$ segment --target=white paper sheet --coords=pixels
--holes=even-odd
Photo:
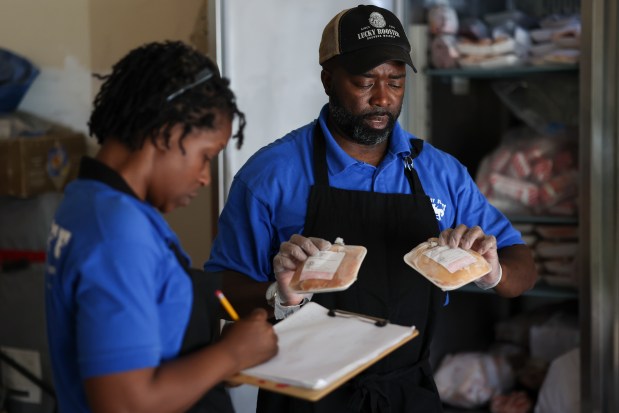
[[[416,328],[391,324],[380,327],[371,322],[339,316],[330,317],[327,309],[316,303],[310,302],[295,314],[275,325],[275,330],[278,336],[279,352],[274,358],[260,365],[243,371],[242,373],[277,382],[313,389],[321,389],[363,364],[375,358],[388,349],[411,335]]]

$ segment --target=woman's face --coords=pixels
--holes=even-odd
[[[147,191],[146,200],[162,212],[167,213],[179,207],[186,206],[196,197],[200,188],[209,185],[211,181],[211,162],[227,144],[230,138],[232,129],[232,122],[228,116],[218,112],[215,121],[215,129],[192,129],[181,141],[182,127],[176,124],[172,129],[168,148],[163,144],[159,144],[156,158]]]

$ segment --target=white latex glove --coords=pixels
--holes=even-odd
[[[278,285],[278,293],[280,302],[284,305],[289,306],[299,304],[306,295],[292,292],[289,287],[290,281],[297,267],[307,260],[307,258],[316,254],[320,251],[327,250],[333,245],[327,240],[312,237],[308,238],[297,234],[293,234],[289,241],[283,242],[278,253],[273,259],[273,269]]]
[[[487,289],[494,288],[501,281],[502,275],[502,270],[499,261],[496,238],[492,235],[486,235],[479,226],[470,227],[460,224],[454,229],[449,228],[441,232],[439,236],[439,245],[443,246],[446,245],[454,248],[458,247],[475,251],[482,255],[491,266],[491,270],[489,273],[475,281],[475,284],[482,289]]]

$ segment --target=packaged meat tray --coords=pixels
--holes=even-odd
[[[298,268],[292,278],[289,285],[292,290],[298,293],[318,293],[345,290],[356,281],[358,272],[367,252],[366,248],[362,246],[350,245],[345,245],[341,238],[337,238],[331,248],[326,251],[321,251],[317,254],[308,258],[303,265]]]
[[[404,262],[419,272],[419,273],[444,291],[453,290],[469,283],[489,273],[491,269],[490,265],[481,255],[474,251],[460,248],[451,248],[447,246],[438,246],[438,238],[430,238],[429,240],[420,244],[404,256]]]

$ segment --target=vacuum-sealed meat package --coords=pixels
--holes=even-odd
[[[474,251],[460,248],[452,248],[448,246],[439,246],[437,238],[430,238],[429,240],[420,244],[404,256],[404,261],[419,273],[444,291],[456,289],[489,273],[491,269],[490,264],[478,253]]]
[[[345,245],[343,239],[338,237],[329,250],[321,251],[317,254],[308,258],[302,266],[298,267],[289,284],[290,288],[297,293],[315,293],[346,290],[357,278],[358,272],[367,252],[366,248],[362,246],[350,245]]]
[[[492,205],[509,215],[548,215],[575,216],[578,212],[579,179],[577,142],[571,132],[557,133],[553,135],[538,135],[529,129],[515,129],[508,132],[502,139],[502,143],[492,152],[482,159],[477,172],[476,182],[480,190]]]

